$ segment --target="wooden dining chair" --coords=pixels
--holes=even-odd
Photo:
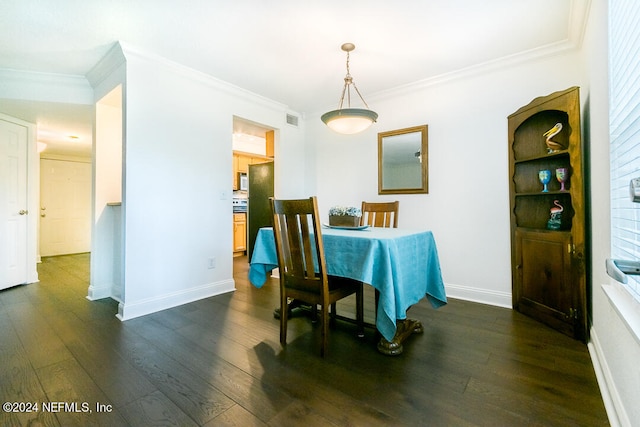
[[[360,225],[368,225],[372,227],[397,228],[398,226],[398,219],[399,201],[389,202],[367,202],[363,201],[361,210],[362,214]],[[380,293],[376,288],[375,293],[375,312],[377,316]]]
[[[336,301],[356,293],[356,320],[359,336],[364,336],[363,295],[363,283],[353,280],[335,276],[329,276],[327,271],[316,196],[308,199],[294,200],[278,200],[270,198],[273,215],[273,225],[280,275],[280,340],[282,347],[286,346],[288,312],[287,305],[289,298],[309,303],[315,309],[320,305],[321,331],[321,356],[324,357],[327,352],[328,337],[329,305],[331,305],[331,314],[336,315]]]
[[[399,201],[389,202],[368,202],[362,201],[362,215],[360,225],[368,225],[374,227],[390,227],[397,228],[398,224],[398,217]]]

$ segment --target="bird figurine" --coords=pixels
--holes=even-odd
[[[551,153],[557,151],[566,149],[566,146],[557,142],[551,140],[553,137],[560,133],[563,128],[562,123],[556,123],[553,127],[543,134],[544,137],[546,137],[546,144],[548,148],[548,152]]]
[[[564,209],[562,205],[559,202],[559,200],[554,200],[554,204],[555,206],[550,209],[550,218],[547,223],[547,228],[551,230],[557,230],[561,229],[562,225],[562,213]]]
[[[553,202],[555,206],[550,209],[550,214],[552,215],[556,215],[562,212],[563,212],[564,208],[563,207],[559,202],[559,200],[554,200],[554,202]]]

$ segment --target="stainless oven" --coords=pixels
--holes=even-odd
[[[248,199],[245,197],[239,197],[234,196],[232,201],[233,207],[233,212],[236,213],[242,213],[247,212],[248,204]]]

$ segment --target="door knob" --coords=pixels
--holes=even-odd
[[[18,213],[21,215],[25,215],[28,214],[28,210],[20,210]]]

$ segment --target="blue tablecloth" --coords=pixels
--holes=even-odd
[[[389,228],[371,228],[364,230],[345,230],[329,228],[323,228],[322,233],[328,274],[358,280],[371,285],[380,292],[379,304],[376,319],[376,327],[387,340],[392,340],[396,330],[396,319],[405,319],[407,309],[426,296],[435,309],[447,303],[435,241],[431,232]],[[273,232],[272,228],[261,228],[258,233],[250,262],[249,279],[254,286],[262,288],[270,271],[278,266]]]

